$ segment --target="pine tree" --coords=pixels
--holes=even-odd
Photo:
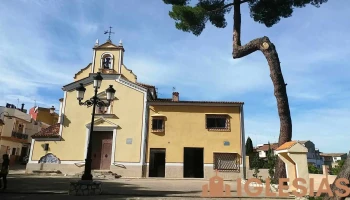
[[[280,120],[280,125],[279,146],[292,139],[292,123],[286,86],[282,73],[279,57],[275,46],[267,36],[254,39],[242,45],[241,40],[242,33],[241,30],[241,6],[247,3],[249,7],[250,13],[245,13],[250,15],[255,22],[262,23],[267,27],[271,27],[279,22],[283,18],[291,17],[295,8],[302,8],[309,4],[318,7],[329,0],[199,0],[195,1],[187,0],[163,0],[164,3],[172,5],[172,11],[169,12],[170,17],[174,19],[176,28],[183,31],[192,33],[198,37],[205,28],[208,21],[218,28],[224,28],[227,26],[226,17],[233,7],[233,48],[232,55],[233,59],[238,59],[249,55],[255,52],[260,51],[265,57],[269,66],[270,73],[270,77],[274,86],[274,93],[277,103],[277,108]],[[285,164],[279,159],[276,168],[276,177],[286,178]]]

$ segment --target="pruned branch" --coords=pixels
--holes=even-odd
[[[241,15],[240,4],[243,2],[239,0],[234,0],[234,21],[233,42],[233,51],[232,55],[234,59],[241,58],[259,50],[265,50],[269,48],[269,44],[270,42],[268,38],[269,37],[263,37],[252,40],[246,44],[242,46],[241,45]]]

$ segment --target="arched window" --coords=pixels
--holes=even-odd
[[[101,68],[104,69],[113,69],[113,55],[109,53],[104,53],[103,55],[102,53],[101,60]]]

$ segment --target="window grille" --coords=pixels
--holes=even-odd
[[[221,131],[229,131],[230,129],[230,120],[228,115],[206,115],[206,129],[210,130]]]
[[[215,153],[213,154],[214,158],[214,170],[225,171],[239,171],[240,169],[240,161],[239,157],[237,153]]]
[[[152,120],[152,131],[155,132],[163,132],[165,129],[164,118],[158,117],[154,117]]]

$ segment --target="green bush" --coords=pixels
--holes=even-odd
[[[341,160],[339,161],[338,161],[336,166],[331,168],[330,169],[330,174],[333,175],[338,175],[342,168],[345,162],[345,160]]]
[[[308,168],[309,173],[312,174],[322,174],[322,171],[315,166],[313,165],[309,165]]]

